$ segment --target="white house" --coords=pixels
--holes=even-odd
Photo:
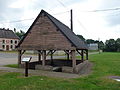
[[[90,50],[98,50],[98,43],[94,43],[92,44],[88,44],[89,51]]]
[[[19,41],[19,37],[11,30],[2,28],[0,28],[0,50],[7,51],[9,51],[14,50]]]

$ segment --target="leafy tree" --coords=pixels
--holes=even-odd
[[[119,53],[120,51],[120,39],[119,37],[116,41],[116,48]]]
[[[21,30],[14,33],[20,38],[21,40],[23,36],[24,36],[25,32]]]
[[[113,39],[108,39],[110,40],[106,40],[105,45],[105,51],[112,52],[118,51],[116,49],[116,41]]]
[[[91,39],[87,39],[86,42],[87,44],[91,44],[96,42],[95,41]]]
[[[100,50],[103,50],[105,47],[103,42],[101,40],[99,43],[98,41],[98,46]]]
[[[84,41],[85,41],[85,38],[81,35],[77,35],[78,37]]]

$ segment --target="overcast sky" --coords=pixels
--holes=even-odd
[[[74,22],[74,32],[77,34],[83,35],[86,39],[91,39],[98,40],[99,37],[100,39],[100,40],[104,41],[111,38],[117,39],[119,37],[120,39],[120,9],[116,10],[113,9],[118,8],[120,8],[120,0],[0,0],[0,27],[3,28],[8,28],[12,29],[15,28],[19,31],[20,29],[25,31],[26,32],[30,26],[41,10],[42,9],[43,9],[58,19],[64,23],[68,26],[70,26],[70,14],[69,10],[72,9],[73,9]],[[104,11],[94,11],[97,10],[105,10],[108,9],[112,9],[114,10]],[[23,20],[24,21],[19,21],[19,20]],[[14,22],[17,21],[19,22]]]

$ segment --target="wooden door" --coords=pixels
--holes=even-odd
[[[6,45],[6,49],[8,52],[9,48],[9,45]]]

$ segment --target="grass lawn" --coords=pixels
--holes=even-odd
[[[101,53],[103,54],[90,55],[89,59],[94,64],[92,73],[90,75],[81,77],[80,78],[72,79],[53,78],[51,78],[43,76],[33,76],[26,78],[22,74],[18,73],[14,73],[2,72],[0,70],[0,90],[120,90],[120,82],[115,81],[108,78],[108,76],[115,76],[113,75],[119,76],[120,74],[120,53]]]
[[[18,64],[10,64],[6,65],[3,66],[7,67],[16,68],[18,68]]]

